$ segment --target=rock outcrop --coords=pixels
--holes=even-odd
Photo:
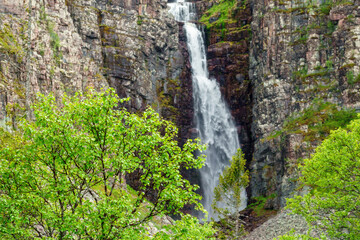
[[[292,134],[280,137],[269,138],[276,130],[280,130],[283,126],[285,119],[297,112],[302,112],[315,99],[332,102],[347,108],[357,107],[360,103],[359,86],[360,40],[360,12],[359,1],[353,1],[343,4],[331,1],[322,3],[305,3],[298,1],[279,1],[253,0],[252,38],[250,48],[250,76],[253,86],[253,114],[252,133],[255,141],[253,159],[250,164],[251,181],[250,186],[252,196],[276,194],[276,198],[267,204],[277,209],[285,205],[285,197],[291,196],[296,187],[296,175],[293,171],[296,159],[310,156],[311,150],[307,147],[315,142],[304,142],[302,134]],[[308,127],[304,124],[304,130]]]
[[[344,3],[337,1],[325,1],[310,3],[295,0],[283,1],[251,0],[246,4],[242,1],[235,2],[213,1],[197,1],[198,11],[204,15],[207,29],[208,49],[208,63],[210,75],[217,79],[239,128],[239,135],[242,146],[247,158],[251,177],[249,191],[249,197],[270,196],[265,207],[278,209],[284,206],[286,197],[292,196],[296,188],[298,175],[296,168],[297,160],[309,156],[321,139],[316,134],[312,140],[304,136],[313,125],[323,123],[309,122],[299,122],[295,133],[274,134],[283,128],[285,123],[291,116],[299,115],[315,102],[328,102],[336,104],[337,108],[358,108],[360,101],[359,87],[360,79],[359,63],[360,59],[359,51],[360,17],[359,1],[355,0]],[[206,11],[219,4],[224,6],[216,8],[207,15]]]
[[[116,88],[118,95],[122,97],[131,97],[131,104],[133,109],[140,110],[144,109],[148,103],[153,103],[156,99],[156,89],[160,82],[171,79],[178,80],[184,65],[184,59],[178,47],[179,40],[178,35],[179,29],[176,23],[168,13],[166,1],[145,1],[102,1],[98,0],[69,1],[68,8],[76,27],[87,45],[83,50],[89,54],[94,54],[94,50],[99,53],[100,58],[95,58],[99,65],[103,66],[103,72],[112,87]]]
[[[157,92],[159,87],[171,80],[178,81],[186,66],[186,60],[179,48],[179,26],[168,13],[166,1],[143,1],[61,0],[31,0],[31,2],[0,0],[1,17],[1,38],[8,42],[0,45],[1,58],[0,107],[0,119],[3,120],[21,112],[29,114],[29,106],[34,99],[37,92],[47,93],[54,92],[56,96],[84,90],[89,86],[97,88],[114,87],[120,97],[130,97],[129,107],[134,111],[143,110],[147,104],[153,104],[154,108],[159,108]]]
[[[1,37],[0,52],[0,70],[1,74],[0,81],[0,119],[4,120],[13,117],[26,114],[31,117],[29,106],[34,99],[37,92],[47,93],[52,92],[58,97],[67,92],[83,90],[88,86],[99,88],[108,86],[107,81],[99,72],[99,66],[82,52],[83,41],[75,28],[70,15],[66,10],[65,1],[55,3],[51,1],[47,2],[33,0],[30,4],[22,1],[1,1],[0,32]]]

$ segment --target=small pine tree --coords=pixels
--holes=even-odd
[[[233,236],[236,240],[242,234],[240,221],[240,211],[242,201],[241,197],[241,193],[246,186],[247,188],[249,181],[249,172],[245,168],[246,161],[240,147],[237,152],[230,161],[230,166],[226,167],[222,173],[219,178],[219,182],[218,186],[214,190],[214,198],[212,206],[215,212],[219,214],[219,217],[223,218],[228,225],[230,225],[231,218],[231,213],[235,211],[235,232]]]

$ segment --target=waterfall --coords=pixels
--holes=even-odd
[[[183,0],[177,0],[175,3],[168,3],[170,8],[169,12],[174,15],[175,19],[184,23],[184,27],[187,39],[187,44],[190,55],[190,60],[192,71],[193,97],[194,101],[194,114],[195,122],[202,143],[207,144],[207,150],[205,151],[206,159],[205,166],[200,169],[200,185],[203,195],[202,204],[209,214],[209,218],[218,219],[211,207],[213,199],[213,191],[218,183],[219,176],[225,167],[229,165],[229,161],[240,146],[238,138],[237,129],[234,124],[232,117],[221,95],[219,86],[215,79],[210,79],[208,74],[205,46],[201,31],[196,26],[194,23],[188,22],[196,19],[196,13],[194,4]],[[246,208],[246,193],[244,189],[242,194],[243,204],[242,208]]]

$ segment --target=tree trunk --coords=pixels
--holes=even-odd
[[[240,226],[240,222],[239,217],[240,219],[240,213],[237,207],[236,214],[236,218],[235,225],[236,223],[235,228],[235,237],[237,240],[240,236],[239,237],[240,233],[239,234]]]

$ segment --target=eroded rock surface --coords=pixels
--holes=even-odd
[[[45,93],[54,92],[58,97],[67,92],[84,91],[89,85],[98,89],[109,86],[114,87],[120,97],[131,97],[129,107],[134,111],[143,110],[148,103],[158,108],[157,90],[159,83],[174,80],[178,81],[185,68],[186,60],[179,48],[179,26],[168,13],[166,2],[158,0],[152,1],[139,1],[63,0],[31,0],[31,19],[25,9],[29,7],[29,2],[0,0],[0,8],[3,34],[13,34],[16,38],[15,46],[21,50],[16,53],[4,47],[0,48],[2,81],[0,87],[0,119],[11,116],[10,108],[17,104],[21,107],[13,111],[28,112],[28,106],[33,100],[37,91]],[[27,39],[31,34],[31,44],[27,45]],[[30,19],[31,30],[27,27]],[[30,45],[31,52],[30,56],[28,50]]]
[[[297,158],[309,157],[311,152],[307,146],[312,143],[304,143],[302,136],[298,134],[271,139],[267,138],[283,126],[284,120],[294,113],[303,111],[315,99],[337,103],[341,107],[357,107],[360,101],[358,76],[360,59],[359,49],[360,45],[360,12],[359,1],[354,1],[350,4],[340,4],[331,2],[327,5],[316,4],[310,7],[308,3],[296,1],[279,1],[253,0],[252,38],[250,48],[250,77],[253,87],[253,114],[252,133],[255,140],[253,160],[250,165],[251,180],[250,187],[252,196],[275,194],[275,198],[267,203],[276,209],[285,205],[285,198],[292,195],[296,187],[296,174],[292,171]]]

